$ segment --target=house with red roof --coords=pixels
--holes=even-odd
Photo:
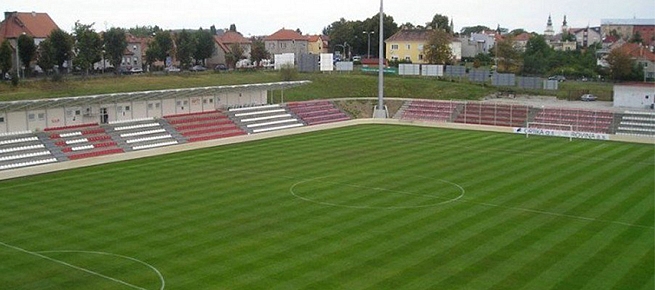
[[[14,50],[14,53],[12,59],[15,63],[16,59],[16,50],[18,38],[22,35],[27,35],[33,38],[36,45],[38,45],[49,36],[52,31],[59,28],[47,13],[27,12],[5,12],[5,18],[0,24],[0,44],[7,39]]]
[[[276,32],[264,38],[266,50],[273,56],[276,54],[290,53],[294,53],[297,62],[300,55],[309,53],[309,44],[308,37],[301,34],[296,31],[282,28]]]
[[[326,36],[322,35],[310,35],[306,38],[308,38],[308,50],[310,54],[315,54],[328,53],[329,44]]]
[[[644,68],[644,75],[645,79],[650,80],[655,80],[655,52],[651,51],[650,47],[637,43],[626,43],[615,49],[618,49],[622,52],[627,54],[638,64],[642,65]]]
[[[252,47],[252,41],[244,37],[241,33],[234,31],[229,31],[229,30],[218,34],[214,36],[215,47],[215,51],[211,58],[206,59],[206,63],[208,67],[212,68],[220,64],[226,64],[226,55],[230,53],[233,46],[238,44],[242,49],[245,57],[249,59],[251,55]]]

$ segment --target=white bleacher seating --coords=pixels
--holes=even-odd
[[[133,150],[138,150],[147,149],[165,146],[174,145],[179,143],[176,141],[166,141],[168,142],[155,143],[140,145],[132,147]]]
[[[57,158],[50,158],[48,159],[36,160],[10,164],[0,165],[0,170],[11,169],[23,167],[36,165],[50,163],[57,162]]]

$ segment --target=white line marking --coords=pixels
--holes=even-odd
[[[582,220],[596,222],[602,222],[632,227],[642,228],[647,229],[655,229],[655,227],[651,227],[642,225],[623,222],[593,218],[566,214],[539,210],[523,208],[506,206],[488,203],[471,201],[472,200],[460,200],[462,202],[480,205],[484,206],[501,208],[520,211],[533,213],[553,216],[558,217],[562,217]]]
[[[84,268],[59,260],[46,256],[37,252],[31,251],[2,242],[0,244],[8,248],[31,255],[56,263],[100,277],[135,289],[147,290],[146,288],[140,287],[118,279]],[[104,255],[114,256],[123,258],[137,262],[145,265],[149,267],[155,271],[159,277],[162,283],[161,290],[163,290],[165,286],[165,282],[162,275],[157,269],[150,265],[146,263],[130,257],[118,255],[107,253],[98,252],[72,251],[46,251],[42,253],[55,252],[69,252],[90,253]]]
[[[420,176],[419,177],[436,180],[440,182],[449,184],[456,187],[460,190],[460,195],[451,199],[432,195],[403,191],[394,190],[377,187],[371,187],[359,185],[320,180],[327,178],[336,176],[324,176],[300,181],[293,184],[289,190],[292,195],[297,198],[306,201],[318,204],[330,206],[350,208],[361,209],[412,209],[433,207],[453,202],[462,198],[465,194],[465,189],[458,184],[444,180]],[[379,191],[383,191],[408,195],[427,197],[433,199],[445,199],[445,201],[430,204],[413,206],[366,206],[346,205],[319,201],[299,195],[295,191],[295,187],[308,182],[318,182],[357,188],[368,189]]]

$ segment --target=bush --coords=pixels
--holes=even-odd
[[[289,65],[283,65],[280,70],[280,74],[282,81],[292,81],[296,79],[298,74],[298,72],[295,66]]]

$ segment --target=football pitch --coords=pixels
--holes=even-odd
[[[655,285],[655,149],[653,145],[577,140],[498,133],[388,125],[360,125],[87,167],[0,182],[0,289],[653,289]]]

